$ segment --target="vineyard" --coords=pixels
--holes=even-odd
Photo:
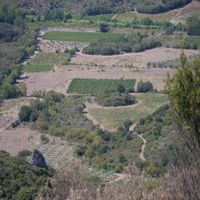
[[[116,90],[116,89],[119,85],[123,85],[126,89],[127,90],[133,89],[135,84],[135,80],[113,80],[99,79],[101,80],[93,79],[73,79],[71,83],[67,92],[71,93],[86,94],[97,94],[104,91]]]
[[[90,115],[107,129],[113,131],[117,129],[118,127],[122,126],[125,121],[129,119],[136,123],[142,118],[143,118],[151,114],[161,106],[167,103],[167,96],[162,94],[135,94],[136,98],[139,102],[136,106],[130,107],[110,107],[98,108],[92,107],[94,108],[88,108],[88,111]]]

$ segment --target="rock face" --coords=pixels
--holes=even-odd
[[[37,150],[34,150],[31,156],[26,159],[27,162],[33,166],[35,166],[41,168],[47,168],[47,165],[45,160],[41,152]]]

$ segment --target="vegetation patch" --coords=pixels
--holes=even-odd
[[[135,81],[136,80],[121,80],[123,79],[118,80],[102,79],[73,79],[69,87],[67,92],[69,93],[86,94],[96,94],[101,93],[105,91],[112,91],[116,89],[119,85],[122,85],[127,91],[130,90],[134,89]]]
[[[142,134],[143,136],[147,141],[144,155],[147,161],[144,164],[140,163],[141,168],[146,170],[150,175],[154,176],[158,176],[164,172],[173,160],[175,154],[174,153],[174,146],[175,138],[176,140],[175,134],[172,134],[175,129],[171,116],[171,112],[168,105],[167,105],[160,108],[155,112],[153,114],[141,119],[138,126],[136,127],[136,131],[138,134]]]
[[[107,107],[114,106],[114,107],[121,106],[131,105],[137,102],[135,99],[135,97],[129,94],[122,85],[120,85],[115,89],[117,90],[110,91],[106,91],[97,95],[95,99],[96,102],[100,105]]]
[[[154,40],[153,37],[148,37],[148,35],[147,34],[143,34],[137,33],[139,34],[134,34],[126,36],[127,37],[122,37],[117,40],[113,39],[104,39],[96,40],[98,41],[91,43],[87,48],[86,46],[83,50],[83,54],[84,53],[92,55],[99,55],[97,54],[104,55],[110,55],[119,54],[123,52],[129,53],[132,52],[140,52],[145,50],[154,48],[162,46],[159,40]]]
[[[49,64],[45,64],[47,65],[25,65],[23,68],[24,72],[30,72],[28,73],[38,72],[42,72],[49,71],[53,69],[53,65]]]
[[[44,39],[51,40],[69,41],[82,42],[94,42],[100,39],[113,39],[118,40],[121,36],[122,38],[123,34],[117,33],[110,33],[92,32],[49,32],[44,35]]]
[[[36,197],[40,190],[46,183],[50,174],[48,169],[43,168],[39,168],[33,167],[25,161],[24,156],[24,154],[22,157],[16,156],[18,157],[12,157],[7,153],[3,151],[0,151],[0,178],[1,182],[0,189],[1,187],[0,199],[5,200],[9,199],[24,200],[32,199],[36,198]]]

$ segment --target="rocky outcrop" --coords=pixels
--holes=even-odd
[[[31,156],[27,157],[26,161],[33,166],[39,167],[40,168],[47,168],[47,165],[45,160],[41,152],[37,150],[34,150]]]

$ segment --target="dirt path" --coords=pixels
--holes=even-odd
[[[140,155],[139,153],[139,158],[143,161],[145,161],[146,160],[144,156],[144,153],[147,141],[146,140],[142,135],[138,134],[136,134],[135,129],[135,127],[138,125],[136,124],[135,124],[131,126],[129,130],[133,132],[133,134],[137,135],[143,142],[143,144],[141,148]]]

